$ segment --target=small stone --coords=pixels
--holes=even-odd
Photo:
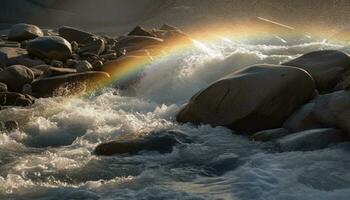
[[[67,26],[63,26],[58,29],[58,31],[60,36],[71,42],[74,41],[80,43],[86,38],[91,36],[95,36],[93,34],[79,29]]]
[[[19,125],[17,121],[11,120],[7,121],[5,121],[4,124],[4,126],[7,131],[11,131],[14,130],[19,129]]]
[[[98,55],[105,51],[105,44],[104,40],[98,37],[94,36],[95,37],[90,37],[85,39],[82,43],[82,47],[79,49],[77,51],[78,54],[82,54],[86,55],[86,53],[89,53]]]
[[[22,65],[14,65],[9,67],[8,67],[3,71],[0,72],[0,82],[5,83],[10,91],[18,92],[22,92],[23,86],[28,83],[31,83],[34,79],[34,75],[32,71],[28,68]]]
[[[95,60],[92,64],[94,70],[97,71],[101,71],[102,67],[104,63],[100,60]]]
[[[75,67],[77,71],[77,72],[81,72],[92,71],[93,69],[92,65],[86,60],[82,60],[84,61],[80,61],[76,66],[75,64]]]
[[[66,65],[69,67],[73,67],[77,64],[78,64],[79,61],[72,59],[67,59],[66,61]]]
[[[31,84],[25,84],[23,87],[22,94],[31,94],[32,92]]]

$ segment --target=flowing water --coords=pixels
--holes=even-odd
[[[42,200],[87,199],[268,199],[318,199],[350,199],[350,146],[347,142],[324,149],[306,152],[294,152],[280,153],[274,151],[271,144],[254,142],[223,127],[214,128],[206,125],[196,127],[189,124],[177,124],[174,119],[181,106],[195,93],[219,78],[245,66],[258,63],[268,63],[277,64],[314,50],[325,49],[341,49],[347,51],[347,47],[331,44],[324,41],[303,42],[292,44],[265,42],[258,44],[232,40],[228,38],[220,38],[214,42],[194,42],[194,48],[157,59],[148,67],[142,80],[129,91],[122,92],[107,88],[87,97],[61,97],[36,100],[35,104],[28,108],[12,108],[0,111],[0,120],[13,119],[20,122],[20,130],[0,134],[0,199],[38,199]],[[136,138],[172,129],[187,135],[193,142],[174,146],[172,153],[142,152],[136,155],[118,155],[107,157],[98,157],[91,153],[98,143],[112,140],[119,137]],[[220,166],[213,170],[209,166]]]

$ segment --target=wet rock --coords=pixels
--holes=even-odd
[[[19,129],[19,127],[18,122],[13,120],[8,120],[10,121],[6,121],[4,122],[0,121],[0,131],[10,131],[14,130]]]
[[[278,128],[276,129],[264,130],[256,133],[252,135],[252,139],[255,141],[260,141],[264,142],[268,141],[272,141],[285,136],[289,134],[289,131],[287,129],[283,128]]]
[[[13,25],[8,35],[8,39],[10,40],[17,41],[21,41],[26,40],[33,39],[37,37],[42,37],[43,35],[43,34],[42,30],[38,27],[34,25],[21,23],[19,24],[17,24]]]
[[[102,67],[104,63],[100,60],[94,60],[94,62],[92,64],[94,70],[97,71],[102,71]]]
[[[350,57],[345,53],[340,51],[334,50],[325,50],[321,51],[317,51],[306,54],[289,62],[282,64],[285,65],[298,67],[304,69],[311,74],[311,76],[315,79],[317,88],[321,91],[327,91],[331,89],[341,80],[342,74],[346,71],[350,69]]]
[[[303,106],[290,116],[284,123],[282,127],[286,128],[287,129],[291,132],[298,132],[306,130],[311,129],[323,128],[324,127],[318,120],[314,114],[315,104],[314,100]]]
[[[55,76],[69,74],[78,72],[75,70],[77,69],[65,68],[61,68],[53,67],[49,65],[37,65],[39,66],[32,67],[31,70],[37,70],[41,71],[41,76],[44,77],[50,77]]]
[[[132,36],[146,36],[151,37],[155,37],[157,36],[151,33],[151,32],[146,30],[140,26],[137,26],[127,35]]]
[[[183,123],[190,122],[196,124],[204,123],[214,126],[226,126],[235,130],[239,130],[245,132],[254,132],[281,127],[282,123],[300,106],[310,100],[314,93],[315,88],[314,81],[310,75],[303,70],[298,68],[275,65],[255,65],[233,73],[211,84],[210,86],[194,95],[189,102],[177,115],[177,121]]]
[[[127,36],[118,41],[116,45],[119,51],[124,49],[127,51],[133,51],[143,49],[150,46],[162,46],[163,44],[163,40],[158,38],[153,37],[139,36]]]
[[[101,83],[106,81],[111,77],[107,73],[103,72],[86,72],[82,73],[77,73],[62,75],[46,78],[35,80],[32,84],[32,92],[33,96],[38,97],[64,96],[69,95],[90,91],[99,87]]]
[[[22,65],[14,65],[9,67],[8,67],[3,71],[0,72],[0,82],[5,83],[10,91],[19,92],[21,92],[24,85],[28,83],[31,83],[34,79],[34,75],[32,71],[28,68]]]
[[[156,134],[140,139],[133,140],[127,141],[115,141],[103,143],[100,144],[95,148],[94,153],[98,155],[103,155],[108,156],[116,154],[125,154],[127,153],[133,155],[138,153],[142,151],[156,151],[160,153],[170,153],[175,145],[181,143],[173,134]]]
[[[75,28],[67,26],[63,26],[58,29],[58,31],[59,35],[64,38],[70,42],[75,41],[78,43],[80,43],[85,39],[88,37],[93,36],[95,35],[93,34],[88,32]]]
[[[0,82],[0,92],[7,92],[8,90],[7,85],[4,83]]]
[[[26,96],[19,93],[11,92],[0,92],[0,106],[28,106],[33,104],[35,102],[30,98],[29,98]]]
[[[71,57],[72,55],[72,50],[71,45],[68,41],[61,37],[57,36],[43,36],[45,37],[40,37],[33,40],[28,43],[28,45],[27,49],[29,54],[40,58],[46,58],[52,60],[65,60]]]
[[[82,56],[91,55],[100,55],[105,49],[105,44],[104,40],[96,36],[91,37],[87,38],[82,42],[82,46],[81,48],[77,50],[77,53]]]
[[[215,175],[220,176],[231,170],[235,169],[238,165],[239,156],[235,155],[237,154],[230,153],[226,153],[228,154],[223,154],[218,156],[218,157],[213,160],[205,167],[206,171],[210,172],[210,173]]]
[[[286,136],[278,140],[277,144],[279,148],[283,151],[310,151],[325,148],[332,144],[335,144],[344,141],[344,134],[339,130],[331,128],[327,128],[323,129],[314,129],[296,133]]]
[[[79,62],[75,65],[76,72],[77,71],[78,72],[83,72],[92,71],[93,69],[93,67],[88,61],[84,60]]]

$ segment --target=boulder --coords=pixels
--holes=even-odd
[[[137,26],[127,35],[132,36],[145,36],[152,37],[156,37],[156,35],[155,35],[149,31],[146,30],[140,26]]]
[[[289,134],[289,131],[287,129],[283,128],[276,128],[278,129],[273,129],[265,130],[258,132],[252,135],[252,139],[255,141],[261,141],[263,142],[268,141],[272,141],[285,136]]]
[[[14,65],[9,67],[8,67],[3,71],[0,72],[0,82],[5,83],[10,91],[17,92],[21,92],[24,85],[28,83],[31,83],[34,79],[34,75],[32,71],[28,68],[22,65]]]
[[[7,85],[4,83],[0,82],[0,92],[7,92],[8,90]]]
[[[80,43],[85,39],[88,37],[93,36],[95,35],[93,34],[88,32],[75,28],[67,26],[63,26],[58,29],[59,36],[60,36],[64,38],[70,42],[74,41],[78,43]]]
[[[37,59],[34,59],[29,56],[28,57],[28,53],[25,49],[13,47],[0,47],[0,66],[4,67],[12,65],[23,65],[29,67],[31,67],[36,65],[45,64],[45,62],[41,60]]]
[[[110,76],[104,72],[85,72],[83,73],[77,73],[62,75],[51,77],[39,79],[35,80],[32,84],[32,92],[33,96],[38,97],[46,97],[59,96],[70,95],[90,91],[97,88],[102,84],[109,80]]]
[[[277,144],[278,146],[283,152],[288,151],[310,151],[325,148],[332,144],[338,143],[344,141],[344,134],[339,130],[331,128],[325,128],[323,129],[314,129],[296,133],[286,136],[278,140]]]
[[[148,136],[144,138],[132,140],[117,141],[113,141],[99,144],[95,149],[94,152],[97,155],[101,155],[108,156],[116,154],[125,154],[127,153],[133,155],[138,153],[142,151],[156,151],[160,153],[171,153],[174,145],[181,143],[174,134],[156,134],[154,135]]]
[[[77,72],[81,72],[92,71],[93,69],[93,67],[88,61],[84,60],[79,62],[74,66]]]
[[[139,36],[126,36],[119,40],[116,45],[119,51],[124,49],[128,51],[133,51],[143,49],[150,46],[162,46],[163,44],[163,40],[155,37]]]
[[[321,91],[327,91],[331,89],[341,80],[342,74],[346,71],[350,69],[350,59],[349,55],[343,52],[335,50],[323,50],[321,51],[317,51],[306,54],[300,57],[285,63],[283,65],[293,66],[301,68],[305,70],[310,73],[315,80],[317,89]]]
[[[192,97],[187,105],[178,113],[176,118],[178,122],[184,123],[189,122],[196,124],[204,123],[214,126],[225,126],[237,130],[245,132],[254,132],[281,127],[282,123],[297,109],[309,100],[313,96],[315,88],[314,80],[307,72],[299,68],[276,65],[254,65],[233,73],[213,83],[208,87],[199,92]]]
[[[68,41],[61,37],[57,36],[43,36],[45,37],[40,37],[33,40],[28,43],[28,45],[27,49],[29,54],[40,58],[46,58],[52,60],[65,60],[71,57],[72,55],[72,50],[71,45]]]
[[[36,70],[42,72],[39,74],[43,77],[50,77],[55,76],[68,74],[75,73],[78,71],[76,69],[68,68],[61,68],[53,67],[49,65],[39,65],[31,68],[32,71]]]
[[[9,40],[17,41],[21,41],[33,39],[37,37],[41,37],[44,35],[41,29],[38,27],[34,25],[21,23],[19,24],[17,24],[13,25],[9,32],[8,37]]]
[[[0,92],[0,106],[28,106],[33,104],[34,102],[34,100],[25,95],[19,94],[21,93],[9,92]]]

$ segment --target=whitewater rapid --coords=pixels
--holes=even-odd
[[[17,120],[20,125],[20,130],[0,134],[0,199],[38,199],[42,200],[61,199],[184,199],[282,199],[286,200],[317,199],[350,199],[350,145],[346,143],[339,144],[326,149],[306,152],[295,152],[279,153],[274,151],[271,144],[254,142],[223,127],[212,128],[206,125],[196,127],[189,124],[177,124],[174,118],[181,106],[195,93],[217,79],[243,67],[259,63],[277,64],[311,51],[323,49],[339,49],[349,52],[346,46],[331,44],[325,41],[302,43],[290,45],[284,44],[272,45],[268,43],[252,44],[232,40],[228,38],[220,38],[215,42],[210,43],[195,41],[195,47],[174,55],[164,57],[156,60],[148,67],[142,80],[127,91],[117,91],[111,88],[106,88],[90,96],[80,97],[63,97],[40,99],[30,108],[12,108],[0,111],[0,120]],[[93,149],[98,143],[120,138],[136,138],[168,130],[179,131],[189,136],[194,143],[177,145],[170,154],[161,154],[154,152],[144,152],[137,155],[117,155],[109,157],[99,157],[92,154]],[[218,171],[211,171],[207,169],[208,164],[221,164],[225,165]]]

